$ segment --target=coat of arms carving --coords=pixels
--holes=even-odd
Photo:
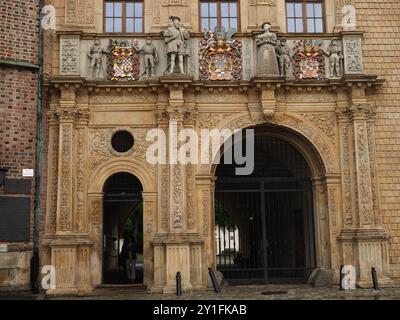
[[[136,50],[137,46],[137,40],[130,41],[126,40],[110,40],[109,46],[107,50],[107,74],[109,79],[116,81],[124,79],[129,80],[138,80],[140,76],[140,60],[139,55]]]
[[[326,78],[325,71],[325,67],[324,52],[321,47],[321,45],[318,41],[308,40],[301,40],[297,41],[293,49],[294,53],[293,58],[293,69],[295,78],[300,80],[303,79],[313,79],[322,80]]]
[[[240,40],[232,39],[233,34],[236,32],[233,28],[226,33],[224,27],[220,30],[215,29],[214,31],[206,31],[204,34],[204,39],[200,41],[199,56],[200,61],[199,66],[199,71],[200,79],[205,80],[240,80],[242,76],[242,44]]]

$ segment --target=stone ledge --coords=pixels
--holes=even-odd
[[[343,241],[364,241],[379,240],[384,241],[388,240],[390,236],[386,230],[382,228],[366,228],[364,229],[359,228],[355,229],[342,229],[337,239]]]
[[[176,244],[177,245],[198,244],[202,244],[205,242],[199,234],[177,233],[175,234],[159,234],[155,235],[154,240],[150,242],[153,246],[156,245],[163,245],[168,244],[172,245]]]

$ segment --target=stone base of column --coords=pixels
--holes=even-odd
[[[313,271],[308,280],[307,283],[315,287],[325,287],[332,286],[338,284],[338,282],[336,278],[336,274],[334,270],[328,269],[320,269],[318,268]]]

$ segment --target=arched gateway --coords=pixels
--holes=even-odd
[[[213,168],[216,177],[214,215],[215,213],[215,247],[216,267],[230,283],[299,282],[307,281],[314,270],[324,269],[323,260],[330,265],[330,257],[323,258],[323,252],[316,252],[319,247],[317,240],[326,237],[329,226],[319,219],[320,214],[324,215],[323,200],[314,193],[325,193],[326,185],[322,178],[326,174],[319,155],[309,142],[292,130],[272,125],[264,124],[242,130],[244,138],[246,129],[254,130],[254,171],[249,175],[237,175],[235,169],[240,166],[234,163],[228,164],[224,163],[224,153],[231,153],[239,143],[235,143],[231,149],[223,148],[220,164]],[[243,151],[247,143],[253,143],[242,139]],[[320,236],[315,232],[321,232]],[[330,250],[326,246],[324,250]]]

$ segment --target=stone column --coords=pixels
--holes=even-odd
[[[102,271],[103,239],[103,193],[89,193],[87,200],[88,201],[87,205],[89,217],[88,222],[88,228],[90,236],[90,239],[93,244],[92,250],[90,255],[91,281],[92,285],[100,285],[102,282]]]
[[[198,221],[201,231],[201,235],[204,239],[204,242],[202,258],[202,277],[203,285],[207,285],[208,273],[208,267],[212,267],[216,271],[215,242],[215,238],[214,199],[215,177],[211,175],[196,175],[197,195]]]
[[[88,233],[88,216],[86,208],[86,197],[87,187],[86,183],[87,161],[87,154],[88,126],[90,113],[87,107],[84,109],[78,109],[77,114],[77,122],[75,128],[75,160],[74,171],[73,173],[75,177],[74,204],[74,231],[80,233]]]
[[[52,93],[50,110],[48,114],[49,124],[48,149],[48,166],[47,171],[48,177],[47,192],[47,196],[46,225],[46,229],[45,231],[46,235],[54,234],[56,229],[57,206],[58,186],[58,164],[59,126],[56,110],[58,103],[58,95],[55,90]]]
[[[56,230],[56,234],[62,234],[71,233],[73,230],[73,223],[72,219],[73,205],[72,197],[73,193],[73,152],[74,124],[76,117],[75,105],[76,106],[75,88],[68,87],[61,91],[61,98],[59,108],[56,112],[59,120],[59,125],[58,174],[58,190],[57,207]]]
[[[332,247],[332,242],[333,234],[330,229],[332,222],[331,211],[336,211],[331,207],[336,205],[336,202],[332,201],[330,209],[328,203],[328,195],[327,184],[324,177],[317,177],[313,179],[314,214],[316,255],[318,268],[312,273],[309,279],[309,283],[318,286],[332,285],[335,281],[335,275],[332,264],[332,258],[333,254]],[[330,197],[335,196],[334,189],[329,190]]]
[[[343,244],[343,263],[352,265],[356,268],[357,274],[357,284],[362,287],[371,287],[372,283],[371,276],[371,268],[374,267],[377,271],[380,284],[383,286],[390,284],[389,273],[388,248],[388,236],[387,232],[380,223],[379,206],[375,203],[378,199],[377,188],[373,185],[377,182],[373,178],[374,162],[371,158],[373,155],[374,142],[372,137],[374,109],[372,105],[364,100],[361,99],[355,100],[354,97],[351,106],[347,108],[352,136],[349,142],[353,144],[354,155],[353,168],[354,175],[352,190],[355,190],[354,195],[354,201],[353,205],[355,209],[354,222],[349,214],[345,215],[346,222],[339,237]],[[360,90],[354,91],[353,94],[362,95]]]
[[[143,234],[144,266],[144,274],[143,283],[149,286],[153,285],[154,281],[154,262],[153,258],[154,256],[153,248],[150,242],[153,238],[158,228],[157,225],[157,193],[145,192],[142,193],[143,201]]]

